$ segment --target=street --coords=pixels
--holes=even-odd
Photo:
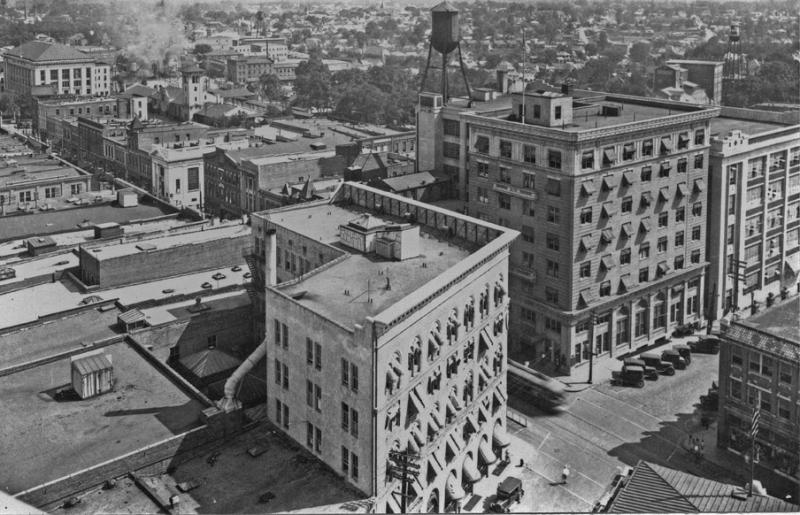
[[[520,505],[519,510],[543,512],[564,511],[590,511],[610,483],[613,476],[624,466],[635,466],[639,460],[645,460],[712,479],[735,483],[741,482],[732,473],[713,463],[695,458],[682,447],[691,435],[707,440],[715,430],[715,424],[705,431],[700,428],[699,415],[695,405],[718,377],[718,355],[694,354],[690,367],[671,376],[660,376],[657,381],[647,381],[644,388],[613,386],[607,381],[577,393],[568,393],[567,410],[559,414],[544,413],[530,404],[513,380],[509,379],[509,407],[527,418],[527,428],[509,421],[509,433],[521,440],[516,452],[531,452],[528,456],[516,454],[512,460],[516,465],[521,457],[526,463],[526,468],[516,469],[524,480],[533,506]],[[566,464],[570,470],[569,484],[561,485],[561,472]]]

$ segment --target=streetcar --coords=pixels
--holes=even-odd
[[[562,383],[528,367],[509,361],[508,373],[514,376],[517,389],[521,392],[536,405],[541,408],[548,411],[564,411],[566,402],[565,387]]]

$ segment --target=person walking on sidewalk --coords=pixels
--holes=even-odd
[[[562,484],[566,485],[570,474],[569,466],[565,465],[562,471]]]

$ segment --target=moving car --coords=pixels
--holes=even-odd
[[[645,379],[657,380],[659,376],[658,371],[653,367],[647,365],[645,361],[635,358],[626,358],[623,362],[623,369],[630,366],[635,366],[642,367],[645,372]]]
[[[252,276],[251,272],[246,272],[243,274],[243,278],[248,279],[250,279]]]
[[[237,265],[237,266],[232,267],[232,269],[230,269],[234,272],[238,272],[241,271],[241,267]]]
[[[655,369],[659,374],[670,375],[675,375],[675,369],[672,363],[662,360],[661,356],[656,353],[647,353],[643,353],[639,355],[639,359],[645,362],[646,365]]]
[[[709,335],[701,335],[698,341],[689,343],[688,345],[692,352],[701,353],[718,354],[720,349],[720,341],[717,336]]]
[[[522,482],[518,477],[509,476],[498,485],[496,499],[490,506],[491,513],[509,513],[511,505],[520,501],[524,494],[522,486]]]
[[[226,278],[226,276],[220,272],[216,272],[212,277],[212,279],[217,280],[222,280]]]
[[[633,365],[629,366],[623,366],[622,371],[612,371],[612,379],[611,377],[612,384],[626,386],[634,386],[638,388],[644,387],[645,379],[645,369],[640,366]]]
[[[208,282],[205,282],[200,286],[204,289],[209,289],[213,288],[213,286],[212,284]]]
[[[680,354],[677,350],[671,349],[667,349],[662,352],[661,359],[662,361],[666,361],[672,364],[674,368],[678,370],[682,370],[686,368],[686,361]]]

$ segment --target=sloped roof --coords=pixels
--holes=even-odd
[[[254,93],[245,88],[233,88],[235,89],[221,90],[212,90],[210,93],[222,98],[237,98],[241,97],[246,98],[254,97],[256,95]]]
[[[69,60],[78,60],[93,61],[93,58],[72,47],[56,43],[49,43],[37,41],[30,41],[11,50],[6,54],[20,57],[28,60],[37,62],[42,61]]]
[[[123,93],[120,94],[121,97],[129,98],[135,96],[148,97],[154,94],[155,90],[146,86],[140,84],[136,84],[126,89]]]
[[[179,362],[198,378],[203,378],[238,367],[241,362],[240,360],[218,349],[207,349],[202,351],[180,358]]]
[[[439,3],[431,9],[431,12],[458,12],[458,10],[451,4],[446,1]]]
[[[797,507],[779,499],[762,495],[740,498],[734,498],[731,494],[740,488],[736,486],[707,479],[651,463],[640,461],[630,477],[618,494],[607,511],[611,513],[685,513],[708,512],[724,513],[763,512],[794,512]]]
[[[443,181],[444,179],[438,178],[429,172],[425,171],[412,174],[404,175],[383,179],[382,182],[394,192],[400,192],[433,184]]]
[[[212,118],[216,118],[228,116],[233,111],[243,110],[235,105],[229,104],[222,104],[206,104],[201,111],[202,115]]]

